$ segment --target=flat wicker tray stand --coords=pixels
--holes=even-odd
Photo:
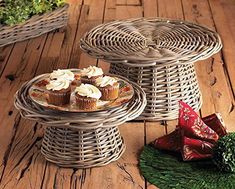
[[[31,18],[25,22],[21,24],[18,24],[14,26],[6,26],[0,27],[0,47],[13,43],[26,40],[28,39],[37,37],[43,34],[59,28],[61,28],[67,25],[68,15],[68,8],[69,6],[70,5],[66,4],[62,7],[60,7],[50,12],[42,14],[43,15],[36,15]]]
[[[136,83],[144,90],[147,96],[147,105],[144,112],[138,119],[145,120],[172,120],[178,117],[179,100],[183,100],[196,110],[199,110],[202,104],[202,100],[194,66],[194,62],[208,58],[219,51],[222,47],[221,39],[217,33],[205,27],[184,21],[178,20],[171,20],[159,18],[140,18],[121,21],[116,21],[100,25],[87,32],[81,40],[81,48],[87,53],[93,57],[101,59],[111,63],[110,71],[111,73],[123,76]]]
[[[44,74],[35,78],[30,81],[23,84],[16,94],[15,99],[15,106],[20,112],[23,118],[37,121],[46,126],[45,134],[42,143],[41,151],[47,160],[62,167],[87,168],[97,166],[102,166],[118,159],[123,153],[125,149],[125,145],[119,131],[118,126],[127,121],[134,119],[140,115],[144,109],[147,102],[145,93],[136,83],[130,82],[133,86],[135,92],[133,97],[129,102],[118,107],[107,110],[85,113],[78,113],[55,111],[44,108],[31,100],[28,96],[28,91],[31,85],[48,75]]]

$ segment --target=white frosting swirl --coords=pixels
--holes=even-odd
[[[49,84],[47,86],[46,84],[46,89],[49,90],[57,91],[63,89],[67,89],[70,85],[70,84],[69,80],[59,79],[55,80],[51,80]]]
[[[78,87],[76,87],[75,92],[76,93],[77,93],[81,96],[89,97],[92,98],[99,99],[101,97],[101,93],[99,89],[96,87],[90,84],[82,84]]]
[[[75,80],[74,79],[74,73],[67,69],[57,69],[59,70],[54,70],[50,75],[50,79],[63,79],[71,81]]]
[[[88,68],[84,68],[81,72],[81,73],[83,76],[87,76],[89,78],[96,76],[100,76],[104,74],[103,73],[102,69],[94,66],[89,66]]]
[[[102,87],[104,87],[108,85],[114,86],[113,85],[118,82],[117,81],[115,78],[108,76],[103,76],[105,77],[100,77],[96,79],[96,85]]]

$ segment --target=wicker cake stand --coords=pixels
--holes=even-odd
[[[15,99],[15,106],[20,112],[22,117],[28,119],[37,121],[46,126],[46,129],[42,144],[41,151],[47,160],[63,167],[85,168],[97,166],[102,166],[118,159],[123,153],[125,149],[125,145],[118,128],[119,125],[127,121],[134,119],[140,115],[144,109],[147,103],[145,93],[137,84],[130,82],[134,89],[134,96],[130,101],[118,107],[106,110],[86,113],[77,113],[57,111],[44,108],[32,101],[28,95],[28,91],[32,84],[47,76],[47,74],[39,76],[24,84],[21,87],[16,94]]]
[[[151,120],[169,120],[178,118],[178,101],[183,100],[196,110],[200,108],[202,104],[202,100],[193,63],[199,60],[205,59],[216,53],[222,48],[221,39],[217,33],[209,29],[199,25],[179,20],[170,20],[158,18],[154,18],[148,19],[141,18],[137,19],[131,19],[123,21],[116,21],[98,26],[87,32],[81,40],[81,48],[87,53],[93,57],[103,59],[111,63],[110,72],[115,74],[124,76],[133,81],[143,88],[147,96],[147,105],[144,112],[138,119]]]

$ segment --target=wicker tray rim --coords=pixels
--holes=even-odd
[[[103,24],[101,24],[95,27],[91,30],[86,32],[82,38],[80,40],[80,48],[91,56],[97,58],[102,59],[109,62],[115,61],[117,62],[121,62],[123,61],[132,64],[146,64],[150,65],[163,64],[171,64],[188,62],[189,61],[193,63],[194,62],[205,59],[218,52],[222,47],[222,42],[220,37],[216,32],[209,28],[198,24],[186,21],[173,19],[162,18],[156,17],[157,18],[153,18],[149,17],[151,18],[138,18],[123,20],[117,20]],[[152,22],[150,21],[173,23],[188,25],[202,29],[214,35],[216,39],[215,46],[202,51],[198,54],[193,55],[192,53],[190,54],[181,55],[172,57],[163,57],[158,59],[149,57],[133,57],[126,55],[119,55],[116,53],[108,52],[104,52],[96,47],[91,45],[89,41],[93,40],[95,39],[87,39],[89,32],[90,32],[97,28],[104,28],[107,26],[111,26],[120,23],[124,23],[126,24],[134,22],[142,22],[140,21],[145,21]]]

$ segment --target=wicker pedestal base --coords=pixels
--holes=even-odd
[[[196,110],[196,111],[200,109],[202,104],[202,100],[200,91],[193,63],[187,64],[164,65],[146,66],[137,66],[133,64],[120,63],[116,62],[111,64],[110,72],[114,74],[123,76],[136,83],[145,91],[147,98],[147,105],[143,113],[136,119],[153,120],[157,121],[160,120],[169,120],[178,118],[179,101],[182,100],[188,104]]]
[[[123,78],[122,79],[132,84],[134,92],[132,99],[125,103],[116,107],[98,111],[90,112],[65,112],[51,109],[41,106],[33,101],[28,94],[32,85],[43,79],[48,78],[48,74],[37,76],[37,77],[23,84],[16,94],[15,99],[15,106],[20,112],[22,117],[28,119],[37,121],[46,126],[46,130],[42,144],[41,151],[47,160],[56,164],[59,166],[63,167],[86,168],[105,165],[116,160],[121,156],[125,149],[125,145],[119,131],[118,126],[126,122],[137,118],[143,111],[147,102],[145,93],[138,85]]]
[[[125,149],[124,143],[119,131],[118,127],[105,128],[101,128],[88,130],[81,130],[65,128],[51,127],[47,127],[46,130],[41,149],[42,154],[44,155],[47,160],[60,166],[64,167],[87,168],[97,166],[102,166],[116,160],[121,156]]]
[[[141,86],[144,90],[147,96],[147,106],[144,112],[138,119],[159,121],[157,120],[169,120],[178,118],[179,100],[183,100],[196,110],[200,108],[202,104],[200,91],[198,85],[193,63],[197,61],[206,59],[219,51],[222,47],[221,39],[217,33],[203,26],[181,20],[172,20],[160,18],[135,18],[137,19],[119,20],[99,25],[87,32],[81,40],[81,48],[87,53],[93,57],[101,59],[111,63],[111,72],[128,78]]]

